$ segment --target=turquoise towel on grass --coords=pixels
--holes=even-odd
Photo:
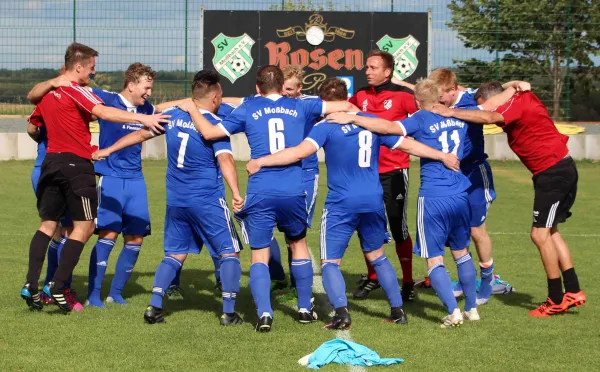
[[[400,358],[382,358],[375,352],[367,347],[354,342],[340,339],[334,339],[324,343],[315,350],[310,356],[308,360],[308,368],[317,369],[330,363],[347,364],[358,366],[370,366],[381,365],[385,366],[405,362]]]

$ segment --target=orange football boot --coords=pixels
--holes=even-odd
[[[564,299],[560,304],[556,304],[548,297],[545,302],[535,309],[529,312],[528,316],[537,317],[549,317],[549,316],[565,312],[567,311],[568,307],[567,307]]]
[[[586,296],[584,292],[580,290],[579,292],[575,293],[565,292],[563,300],[562,305],[566,307],[567,308],[578,307],[586,303]]]

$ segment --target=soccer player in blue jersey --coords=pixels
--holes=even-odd
[[[241,209],[243,201],[239,193],[236,170],[228,137],[218,141],[210,141],[200,135],[195,129],[189,114],[198,113],[212,125],[219,123],[220,119],[215,114],[221,102],[222,92],[217,73],[210,71],[202,71],[195,76],[192,87],[193,101],[188,101],[179,108],[171,108],[163,111],[171,116],[170,123],[165,127],[166,134],[168,165],[166,178],[167,198],[167,207],[164,237],[165,257],[157,269],[150,304],[144,314],[144,319],[151,324],[164,322],[163,305],[163,296],[189,253],[199,253],[204,241],[216,250],[220,258],[223,304],[223,314],[220,321],[222,325],[239,324],[243,321],[234,310],[235,302],[240,285],[241,271],[239,252],[242,248],[233,225],[228,207],[223,194],[218,170],[220,165],[224,177],[232,191],[234,208]],[[153,132],[141,130],[124,137],[113,145],[96,153],[95,159],[107,158],[113,152],[142,142],[156,136]]]
[[[40,177],[42,164],[46,155],[46,151],[48,143],[45,126],[40,112],[36,108],[28,120],[29,124],[27,130],[28,135],[37,143],[37,154],[33,170],[31,176],[31,180],[34,192],[37,196],[37,190],[38,182]],[[59,258],[67,238],[73,227],[73,223],[68,213],[60,220],[60,227],[57,228],[48,247],[46,275],[43,285],[47,285],[52,279],[58,266]],[[71,288],[72,274],[66,283],[65,298],[71,309],[75,311],[83,311],[83,307],[76,297],[76,292]],[[39,296],[41,301],[46,304],[52,303],[52,298],[40,290]],[[67,79],[63,79],[62,72],[58,78],[57,86],[67,86],[71,84]]]
[[[379,181],[378,164],[380,145],[393,149],[399,149],[413,155],[432,158],[459,170],[459,161],[455,155],[438,151],[410,139],[398,136],[381,136],[354,125],[340,125],[324,120],[314,126],[305,140],[300,145],[248,162],[247,167],[249,175],[255,174],[264,167],[280,166],[295,163],[315,153],[322,147],[324,148],[328,177],[328,193],[321,220],[321,259],[323,283],[330,302],[336,310],[331,322],[324,328],[331,329],[348,329],[351,325],[346,294],[345,282],[340,269],[342,258],[353,232],[358,232],[361,247],[367,260],[373,265],[391,306],[391,316],[385,320],[393,323],[406,324],[407,318],[402,306],[402,298],[395,271],[385,254],[383,245],[390,241],[383,197],[383,190]],[[324,81],[320,88],[320,97],[327,102],[336,101],[343,101],[347,99],[347,87],[341,79],[331,78]],[[371,114],[357,113],[361,115],[376,117]]]
[[[298,320],[302,323],[312,323],[317,317],[311,302],[313,269],[310,254],[306,244],[307,214],[307,204],[306,197],[302,184],[302,174],[301,163],[297,162],[289,166],[266,168],[249,179],[245,206],[237,215],[242,221],[242,231],[252,250],[252,265],[250,269],[250,286],[257,309],[258,320],[255,331],[267,332],[271,329],[273,314],[270,298],[269,250],[275,226],[284,233],[292,250],[292,270],[295,277],[298,296]],[[261,96],[244,103],[235,110],[220,125],[214,126],[200,115],[192,115],[196,127],[206,139],[216,139],[245,131],[250,146],[252,159],[265,156],[299,144],[305,138],[305,125],[313,122],[322,115],[329,112],[346,111],[355,107],[347,102],[336,102],[326,103],[319,99],[303,100],[281,96],[284,79],[282,71],[276,66],[269,65],[259,68],[257,75],[257,91]]]
[[[116,264],[115,273],[106,302],[110,303],[127,304],[122,295],[123,289],[131,275],[138,258],[144,237],[151,234],[151,229],[146,186],[142,171],[141,156],[142,145],[138,144],[113,153],[104,161],[95,163],[95,171],[100,177],[97,185],[99,201],[96,225],[98,240],[91,252],[89,268],[88,306],[104,307],[100,294],[102,283],[107,268],[109,256],[119,234],[123,234],[124,245]],[[102,99],[106,106],[114,107],[125,111],[150,115],[156,111],[154,106],[148,101],[156,74],[149,66],[139,63],[134,63],[125,71],[124,89],[119,93],[92,88],[92,92]],[[143,124],[127,124],[119,125],[99,118],[100,132],[99,145],[100,149],[107,148],[129,133],[143,129]]]
[[[469,320],[479,320],[476,302],[476,271],[468,249],[470,242],[470,209],[467,191],[471,184],[462,172],[454,172],[448,169],[438,160],[421,159],[421,186],[419,192],[417,215],[417,240],[413,252],[427,259],[428,273],[432,286],[447,309],[448,315],[442,319],[442,327],[449,327],[461,325],[465,318]],[[457,155],[459,159],[463,156],[462,145],[466,136],[467,124],[462,120],[445,118],[429,111],[439,100],[438,87],[432,80],[422,80],[415,87],[415,98],[420,110],[410,117],[399,122],[392,122],[382,119],[338,114],[330,115],[330,120],[342,124],[353,123],[377,133],[407,135],[433,148]],[[461,313],[454,295],[450,278],[444,264],[443,254],[445,246],[449,246],[458,268],[458,276],[465,295],[465,311]]]
[[[215,283],[215,288],[218,292],[222,292],[222,286],[220,276],[220,261],[218,253],[207,243],[206,245],[214,265],[215,270],[214,272],[216,284]],[[180,277],[183,267],[181,267],[177,272],[175,277],[169,287],[165,292],[165,296],[170,297],[183,297],[184,293],[180,286]],[[237,106],[223,101],[219,107],[216,115],[222,120],[230,114]],[[225,189],[222,180],[222,175],[219,168],[218,168],[221,187],[223,198],[226,198]],[[179,105],[184,103],[184,99],[180,101],[173,101],[171,106]],[[201,71],[197,74],[202,74],[205,72]]]
[[[482,305],[487,303],[491,297],[494,279],[494,262],[492,252],[492,242],[486,228],[486,221],[489,208],[496,197],[491,167],[487,160],[488,156],[485,152],[484,144],[483,125],[468,123],[467,132],[463,144],[463,157],[461,161],[461,170],[472,184],[467,191],[471,212],[471,237],[475,245],[479,260],[481,283],[477,296],[477,305]],[[428,77],[438,85],[441,103],[448,107],[475,110],[493,110],[507,102],[514,95],[517,90],[530,90],[530,84],[520,81],[512,81],[504,84],[505,90],[502,94],[496,96],[479,106],[474,97],[475,91],[469,89],[465,90],[459,90],[456,76],[454,72],[448,69],[441,68],[433,71]],[[455,295],[462,295],[462,289],[458,282],[454,289]]]

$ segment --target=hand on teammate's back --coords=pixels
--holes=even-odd
[[[252,159],[254,160],[251,160],[247,163],[246,168],[249,176],[251,176],[257,173],[261,168],[260,164],[259,163],[256,159]]]
[[[106,159],[109,155],[110,157],[110,151],[109,151],[106,149],[100,149],[102,150],[95,151],[92,155],[92,160],[97,161]]]
[[[448,168],[456,172],[460,171],[460,162],[459,158],[455,155],[451,153],[446,153],[448,154],[444,154],[444,156],[442,159],[443,164]]]
[[[160,114],[155,114],[153,115],[140,115],[140,120],[145,127],[153,132],[157,134],[161,134],[164,130],[162,123],[166,124],[170,122],[170,115]]]
[[[342,124],[348,124],[352,123],[353,119],[354,119],[355,115],[348,114],[343,112],[335,112],[337,113],[332,113],[326,116],[327,120],[333,123]]]
[[[446,117],[451,117],[452,115],[452,109],[451,109],[444,105],[438,103],[433,106],[430,111],[433,113]]]

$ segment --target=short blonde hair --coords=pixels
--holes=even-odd
[[[287,65],[281,68],[284,76],[284,81],[294,77],[298,79],[299,83],[301,83],[304,76],[304,71],[302,67],[298,65]]]
[[[416,85],[414,91],[414,95],[416,100],[422,105],[434,104],[438,103],[439,99],[438,87],[434,80],[428,79],[421,79]]]
[[[457,88],[457,78],[455,73],[449,69],[445,68],[440,68],[435,70],[429,75],[428,79],[432,80],[435,84],[445,92],[449,91],[454,88]]]

